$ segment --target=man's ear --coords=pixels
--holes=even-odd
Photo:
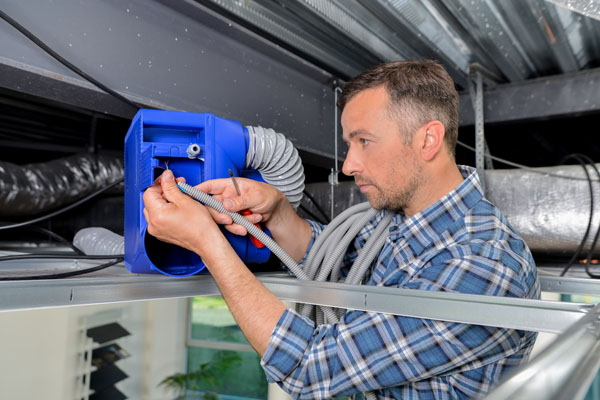
[[[445,133],[445,127],[441,122],[436,120],[437,121],[431,121],[421,127],[419,133],[421,138],[420,143],[420,151],[422,159],[426,161],[431,161],[439,152],[443,145]]]

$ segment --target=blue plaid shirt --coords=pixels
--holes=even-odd
[[[318,325],[288,308],[273,331],[269,345],[261,361],[269,381],[277,383],[296,398],[318,399],[374,390],[379,399],[458,399],[480,397],[489,391],[505,372],[528,358],[537,334],[523,331],[358,311],[348,311],[338,323]],[[368,285],[537,299],[540,293],[534,262],[528,248],[498,209],[483,198],[477,174],[471,167],[460,167],[465,180],[440,200],[410,218],[397,213],[389,230],[389,236],[376,262],[372,274],[366,281]],[[380,211],[359,233],[345,260],[350,263],[387,211]],[[323,227],[311,221],[314,240]]]

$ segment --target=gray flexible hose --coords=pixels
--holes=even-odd
[[[327,236],[331,235],[330,241],[336,244],[333,252],[330,253],[321,265],[317,276],[316,281],[326,281],[335,264],[343,258],[349,245],[354,239],[360,230],[363,229],[367,222],[374,217],[377,212],[375,209],[371,208],[361,214],[357,222],[350,225],[348,231],[343,233],[343,236],[340,241],[335,233],[342,229],[337,229],[333,231]],[[331,308],[327,307],[321,307],[330,322],[337,322],[338,318]],[[303,315],[309,315],[313,305],[309,304],[305,304],[302,310]],[[323,243],[327,241],[328,237],[326,237]],[[340,226],[345,226],[345,223]],[[320,236],[326,233],[323,232]],[[313,251],[314,245],[311,251]]]
[[[350,215],[344,223],[339,225],[335,230],[325,231],[318,236],[317,239],[324,235],[323,239],[327,239],[328,240],[316,241],[314,245],[318,248],[318,251],[309,253],[309,255],[305,263],[305,270],[310,278],[314,280],[319,267],[323,262],[325,260],[326,254],[332,252],[350,226],[356,223],[358,219],[360,219],[361,214]]]
[[[362,214],[360,219],[356,223],[351,226],[340,241],[335,241],[340,244],[337,245],[332,253],[328,255],[328,256],[321,267],[316,280],[322,281],[326,280],[335,262],[344,256],[349,245],[355,238],[359,231],[363,229],[367,222],[373,218],[376,214],[377,210],[371,208]]]
[[[379,223],[377,227],[372,234],[373,240],[369,240],[361,250],[358,256],[350,270],[345,280],[345,283],[352,284],[359,284],[363,277],[365,276],[366,270],[380,253],[387,239],[387,235],[384,233],[388,230],[393,218],[393,213],[388,213]],[[337,279],[337,273],[335,277]]]
[[[272,251],[289,269],[295,276],[302,280],[309,280],[308,277],[301,267],[270,237],[240,214],[228,211],[223,207],[222,203],[215,199],[211,196],[185,183],[178,182],[177,184],[181,191],[187,194],[194,199],[220,212],[231,216],[234,222],[246,228],[249,233],[260,241]]]
[[[303,166],[297,150],[289,140],[281,133],[277,133],[272,129],[248,126],[249,142],[245,165],[246,168],[258,170],[258,171],[266,182],[274,186],[284,194],[294,209],[298,207],[303,196],[304,182]]]
[[[314,276],[322,259],[322,257],[317,264],[316,260],[317,256],[321,256],[320,250],[323,245],[331,234],[333,232],[343,223],[352,216],[366,210],[370,207],[369,203],[365,202],[351,207],[344,211],[330,222],[316,239],[311,250],[306,259],[305,263],[307,270],[308,276]]]

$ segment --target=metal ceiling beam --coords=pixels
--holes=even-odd
[[[465,54],[455,42],[453,37],[446,32],[435,19],[434,15],[426,9],[422,3],[418,2],[393,3],[389,2],[376,2],[368,0],[359,0],[360,4],[379,19],[381,24],[386,25],[394,38],[396,42],[402,42],[403,46],[410,47],[417,58],[427,58],[440,60],[456,83],[463,88],[467,88],[467,70],[469,54]],[[362,8],[352,6],[351,11],[356,12]]]
[[[528,56],[521,47],[520,42],[505,21],[494,2],[479,1],[475,2],[467,0],[447,0],[438,3],[438,7],[443,7],[447,9],[478,45],[479,49],[484,53],[486,58],[491,59],[499,68],[509,81],[521,81],[535,74],[534,68]],[[487,63],[482,65],[491,69]]]
[[[59,103],[84,109],[130,119],[136,113],[130,106],[97,88],[93,85],[80,79],[68,77],[64,75],[53,73],[47,70],[0,57],[0,88],[6,89]],[[144,107],[155,108],[151,104],[150,99],[136,98],[128,94],[127,97]]]
[[[260,277],[261,282],[280,299],[296,302],[366,311],[379,312],[412,317],[515,329],[561,333],[587,313],[592,306],[587,304],[565,303],[526,299],[444,292],[436,292],[388,287],[344,284],[340,283],[304,281],[292,278]]]
[[[588,277],[584,278],[552,276],[548,276],[540,274],[539,279],[542,291],[559,293],[564,294],[574,294],[596,296],[600,295],[600,286],[597,280]],[[557,268],[549,269],[551,268],[546,268],[546,272],[557,274],[558,273]],[[538,266],[538,270],[543,269]]]
[[[600,20],[600,5],[597,1],[589,0],[546,0],[558,5],[587,16]]]
[[[499,85],[484,91],[485,123],[492,123],[549,118],[588,113],[600,112],[600,68],[575,73],[535,79],[518,83]],[[470,97],[467,91],[460,94],[460,126],[467,126],[474,125],[475,119]]]
[[[561,23],[556,8],[552,5],[548,4],[540,0],[533,4],[536,11],[539,15],[537,20],[539,25],[547,32],[547,37],[550,44],[550,48],[563,73],[574,72],[579,70],[579,66],[572,47],[569,42],[565,28]]]
[[[291,138],[298,149],[308,153],[320,162],[329,163],[333,155],[333,118],[334,114],[333,75],[192,0],[175,2],[164,0],[131,0],[126,3],[67,0],[58,3],[48,0],[31,3],[17,3],[0,0],[2,10],[30,30],[61,55],[108,86],[145,106],[194,112],[211,112],[222,117],[238,120],[246,125],[271,127]],[[132,112],[57,62],[5,22],[0,20],[0,87],[67,104],[130,118]]]

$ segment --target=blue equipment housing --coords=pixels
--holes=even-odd
[[[248,147],[248,131],[238,122],[217,117],[209,113],[191,113],[156,110],[140,110],[133,119],[125,139],[125,265],[133,273],[162,273],[170,276],[183,277],[195,274],[203,270],[205,265],[197,254],[177,246],[162,242],[147,233],[147,225],[143,213],[143,193],[163,171],[167,165],[177,177],[185,177],[188,184],[194,186],[206,180],[229,177],[229,168],[237,176],[242,176],[262,181],[261,173],[251,170],[244,170],[245,158]],[[266,247],[259,249],[252,244],[250,238],[234,235],[222,229],[230,243],[242,260],[248,263],[262,263],[268,260],[270,252]]]

